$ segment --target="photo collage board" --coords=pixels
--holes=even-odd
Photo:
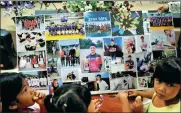
[[[16,17],[16,36],[18,56],[18,70],[27,76],[27,80],[29,85],[38,89],[45,89],[49,90],[49,93],[53,93],[56,89],[58,87],[64,84],[80,84],[85,86],[91,90],[94,94],[116,92],[120,90],[136,89],[141,90],[153,88],[153,74],[156,63],[163,58],[171,56],[176,56],[175,38],[172,15],[170,13],[159,15],[157,11],[138,11],[116,12],[106,12],[101,11],[97,12],[63,13],[40,15]]]

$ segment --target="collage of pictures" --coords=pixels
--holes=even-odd
[[[74,13],[67,13],[47,15],[43,15],[20,17],[16,17],[18,56],[19,71],[21,71],[27,76],[27,80],[31,87],[42,89],[46,88],[49,89],[49,93],[53,94],[58,87],[64,84],[80,84],[85,86],[94,92],[100,93],[100,91],[114,91],[132,89],[142,89],[153,88],[153,77],[154,67],[157,63],[157,62],[163,58],[171,56],[176,56],[175,37],[173,30],[173,17],[169,14],[158,15],[158,12],[154,11],[128,11],[126,12],[96,12]],[[33,73],[29,71],[33,69]]]

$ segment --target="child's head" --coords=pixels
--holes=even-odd
[[[29,86],[24,76],[20,73],[1,73],[0,76],[0,90],[1,88],[0,94],[2,105],[2,112],[7,112],[17,110],[19,108],[25,108],[34,104],[35,103],[32,99],[35,94],[35,90],[29,87]]]
[[[164,59],[160,62],[159,63],[156,67],[155,71],[153,75],[154,79],[154,87],[155,91],[160,99],[165,100],[169,100],[177,98],[180,99],[180,82],[181,66],[181,60],[178,58],[173,57],[169,57],[169,58]]]
[[[96,52],[96,45],[95,44],[91,44],[90,47],[90,52],[93,56]]]
[[[48,112],[60,112],[64,113],[71,112],[82,112],[86,113],[88,111],[88,107],[90,103],[91,99],[91,94],[89,90],[85,87],[80,85],[74,84],[65,84],[63,85],[57,89],[52,98],[52,101],[51,99],[51,95],[47,96],[45,99],[45,105]]]

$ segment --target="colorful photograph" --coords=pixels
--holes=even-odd
[[[112,36],[125,36],[138,35],[142,35],[144,34],[143,25],[143,19],[142,12],[140,11],[123,11],[119,13],[113,13],[112,11],[111,15],[111,19],[112,31]]]
[[[39,70],[46,70],[46,56],[45,51],[35,51],[31,52],[19,52],[18,55],[18,63],[19,71],[24,71]]]
[[[39,51],[44,50],[46,49],[44,32],[18,32],[17,35],[16,39],[18,47],[17,45],[17,51],[20,52],[35,51]]]
[[[176,47],[175,42],[175,35],[173,29],[165,29],[163,30],[152,30],[151,33],[151,41],[152,49],[155,50],[161,50],[170,49],[174,49],[176,48],[175,45]]]
[[[136,71],[136,62],[135,55],[133,54],[131,55],[125,55],[124,58],[124,66],[126,71]]]
[[[45,27],[46,31],[45,32],[46,36],[46,40],[56,40],[69,39],[73,39],[84,38],[85,36],[85,31],[84,24],[83,13],[60,13],[62,14],[46,15],[45,16]]]
[[[62,81],[65,82],[79,81],[80,81],[80,76],[79,78],[80,73],[80,69],[78,68],[72,68],[68,69],[62,69],[61,72]]]
[[[84,14],[85,24],[86,36],[87,38],[94,37],[100,37],[111,36],[111,27],[110,16],[109,12],[85,12]]]
[[[44,26],[44,16],[42,15],[38,15],[40,16],[26,16],[16,17],[16,23],[15,21],[16,25],[16,29],[19,33],[20,31],[22,32],[31,31],[33,32],[44,31],[45,27]]]
[[[136,52],[136,46],[135,37],[133,36],[126,36],[128,37],[123,37],[123,53],[127,54],[131,54]]]
[[[125,71],[119,72],[119,71],[115,73],[111,73],[110,76],[110,86],[112,87],[109,89],[114,91],[117,90],[122,90],[133,89],[137,89],[137,79],[136,72],[129,71]]]
[[[103,53],[103,40],[96,38],[89,38],[87,39],[80,39],[80,57],[81,71],[84,73],[92,73],[105,71],[104,70]]]

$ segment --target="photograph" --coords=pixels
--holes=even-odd
[[[138,77],[138,89],[147,89],[148,87],[148,78],[146,77]]]
[[[151,16],[150,19],[150,27],[164,27],[169,26],[167,27],[173,26],[173,17],[171,16],[164,16],[166,17],[162,16]]]
[[[63,69],[61,70],[61,74],[62,82],[67,82],[76,81],[80,81],[80,76],[79,78],[80,72],[80,68],[71,68],[67,69]]]
[[[151,42],[150,35],[137,35],[136,37],[135,35],[136,43],[136,53],[144,52],[145,51],[150,51],[148,52],[152,51]]]
[[[86,87],[91,91],[100,91],[109,90],[110,88],[109,75],[111,75],[107,72],[104,72],[100,73],[87,73],[89,74],[85,73],[82,73],[81,76],[81,81],[82,83],[80,84]]]
[[[94,37],[100,37],[111,36],[111,25],[110,16],[109,12],[85,12],[84,14],[85,26],[86,36],[87,38]]]
[[[52,15],[45,15],[45,28],[46,40],[57,40],[68,39],[72,39],[85,38],[85,33],[84,22],[83,13],[64,13],[58,14],[59,13]]]
[[[140,11],[123,11],[119,13],[118,14],[113,12],[111,14],[111,18],[112,32],[112,36],[125,36],[140,35],[144,35],[143,22],[142,12]]]
[[[30,52],[19,52],[18,55],[18,63],[19,71],[26,71],[37,70],[41,71],[39,70],[46,70],[46,55],[45,51],[34,51]]]
[[[60,73],[61,71],[62,70],[58,68],[53,66],[53,64],[51,67],[47,67],[48,77],[49,75],[50,79],[55,78],[60,78],[61,77],[61,73]]]
[[[57,40],[53,41],[46,41],[47,58],[48,64],[47,63],[48,67],[55,66],[53,67],[57,67],[58,61],[60,62],[60,60],[57,60],[60,58],[59,49],[60,51],[59,47],[60,49],[59,45],[59,41]]]
[[[110,90],[116,91],[117,90],[124,90],[133,89],[137,89],[137,79],[136,72],[128,71],[119,71],[115,73],[111,73],[110,76]]]
[[[175,37],[174,30],[172,29],[165,29],[163,30],[152,30],[151,33],[151,41],[152,49],[155,50],[161,50],[170,49],[174,49],[176,48]]]
[[[120,37],[118,38],[103,38],[104,44],[104,56],[111,58],[112,63],[116,63],[117,61],[118,56],[119,58],[123,58],[122,45],[122,38]]]
[[[46,49],[44,32],[17,32],[17,38],[16,36],[17,46],[18,44],[17,49],[17,51],[20,52],[35,51],[39,51],[44,50]]]
[[[80,65],[80,49],[79,40],[77,39],[73,39],[75,40],[59,40],[59,53],[60,65],[65,68],[66,66],[67,68],[74,67],[79,67]]]
[[[49,86],[48,91],[49,89],[49,94],[52,94],[53,95],[56,90],[61,86],[63,85],[62,80],[61,78],[52,78],[54,79],[50,79],[49,82]]]
[[[123,37],[123,53],[127,54],[131,54],[136,52],[136,46],[135,37],[133,36],[125,36],[127,37]]]
[[[40,15],[36,16],[26,16],[16,17],[16,28],[17,32],[21,32],[20,31],[22,32],[31,31],[33,32],[44,31],[45,27],[44,26],[44,15]]]
[[[48,82],[47,71],[32,71],[30,72],[22,72],[23,75],[25,75],[25,79],[30,87],[35,88],[39,90],[48,90]]]
[[[124,67],[126,71],[136,71],[136,62],[135,55],[133,54],[131,55],[125,55],[124,58]]]
[[[142,53],[138,53],[134,56],[136,56],[136,63],[137,67],[138,77],[143,77],[152,75],[154,72],[154,65],[152,63],[153,59],[153,55],[152,52],[140,52]]]
[[[87,39],[82,39],[78,40],[80,41],[80,61],[81,69],[82,73],[88,73],[103,72],[104,70],[103,53],[103,40],[98,38],[89,38]]]

